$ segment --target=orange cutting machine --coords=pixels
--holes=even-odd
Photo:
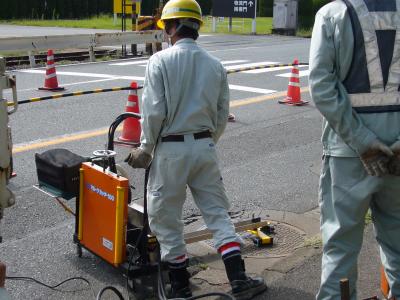
[[[122,121],[129,117],[140,118],[137,113],[123,113],[113,122],[109,130],[107,150],[96,150],[91,158],[84,158],[65,149],[54,149],[35,155],[39,184],[35,187],[56,199],[69,212],[74,214],[76,220],[75,224],[74,241],[77,246],[77,252],[80,257],[84,249],[98,256],[114,266],[122,270],[132,288],[139,280],[139,286],[143,276],[157,274],[158,268],[157,260],[158,252],[157,240],[150,233],[147,219],[146,202],[146,187],[144,191],[144,206],[134,203],[129,206],[131,195],[129,180],[117,171],[117,166],[115,162],[114,139],[115,130]],[[75,213],[64,204],[60,199],[68,200],[76,197]],[[148,171],[146,171],[145,185],[148,177]]]
[[[80,185],[78,211],[78,229],[76,242],[115,266],[117,266],[126,261],[126,240],[127,212],[129,181],[125,178],[103,168],[91,162],[84,162],[80,171]]]

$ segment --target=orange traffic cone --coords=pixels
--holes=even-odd
[[[123,142],[134,143],[140,143],[140,139],[141,131],[140,123],[138,119],[128,118],[124,120],[122,135],[118,139]],[[137,91],[138,86],[136,82],[132,82],[130,86],[133,89],[129,91],[128,101],[126,105],[126,112],[139,113],[139,101]]]
[[[46,74],[44,87],[39,88],[39,90],[54,91],[61,91],[66,89],[63,87],[59,87],[58,84],[55,66],[53,50],[49,49],[47,55]]]
[[[293,67],[291,72],[291,76],[289,80],[287,95],[287,97],[283,100],[278,100],[279,104],[284,104],[298,106],[304,105],[308,104],[308,101],[302,101],[301,98],[300,88],[299,71],[298,64],[299,64],[297,59],[295,59],[293,63]]]
[[[380,287],[381,285],[381,291],[385,299],[394,300],[397,298],[391,296],[391,293],[389,285],[387,279],[386,274],[384,270],[383,266],[381,266],[381,282]]]

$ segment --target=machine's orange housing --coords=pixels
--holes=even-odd
[[[127,206],[129,183],[128,179],[107,171],[103,173],[103,168],[91,163],[83,163],[81,170],[80,186],[78,238],[82,246],[114,265],[118,266],[126,260],[126,237],[127,215]]]

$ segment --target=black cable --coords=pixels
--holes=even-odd
[[[6,279],[11,280],[31,281],[38,284],[50,289],[55,290],[61,292],[67,292],[62,290],[58,289],[58,287],[69,281],[76,280],[80,280],[86,282],[92,292],[94,298],[95,293],[94,292],[91,284],[86,278],[80,277],[72,277],[65,280],[57,284],[52,286],[42,282],[36,279],[31,277],[17,276],[6,276]],[[73,291],[77,291],[79,290],[75,290]]]
[[[226,293],[218,292],[210,292],[205,294],[194,296],[185,299],[188,300],[193,300],[207,297],[212,296],[216,296],[225,297],[230,300],[235,300],[235,298],[233,296]]]
[[[121,300],[125,300],[120,291],[114,287],[112,286],[108,286],[104,287],[102,290],[101,289],[97,295],[96,300],[100,300],[103,294],[106,290],[110,290],[114,292],[119,298]]]

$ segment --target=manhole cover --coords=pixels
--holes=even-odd
[[[283,223],[276,223],[272,221],[271,223],[275,226],[275,234],[271,235],[273,238],[273,245],[271,246],[257,247],[250,239],[246,238],[244,240],[245,244],[242,250],[243,255],[247,256],[268,257],[284,256],[289,254],[299,247],[303,246],[305,239],[305,233],[299,229],[290,225]],[[246,233],[238,233],[242,236],[246,236]]]
[[[304,245],[306,235],[305,232],[298,228],[289,224],[268,219],[268,216],[258,213],[262,221],[270,221],[275,228],[275,233],[272,235],[273,239],[273,245],[269,246],[257,247],[249,237],[248,232],[240,232],[239,235],[243,237],[244,243],[242,250],[242,254],[247,257],[276,257],[288,255],[292,253],[298,248]],[[205,228],[205,227],[201,217],[188,226],[193,230],[199,230]],[[245,220],[252,218],[247,218],[248,214],[247,213],[245,218],[243,214],[237,214],[232,216],[234,223]],[[212,240],[202,241],[212,247],[214,246]]]

